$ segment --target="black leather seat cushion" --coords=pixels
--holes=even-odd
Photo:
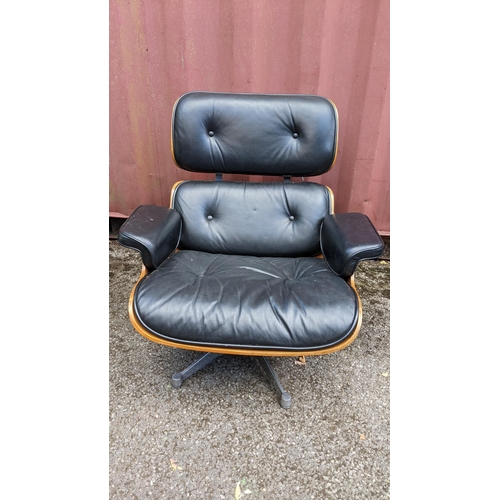
[[[148,329],[162,338],[195,345],[299,350],[316,349],[332,346],[346,338],[355,329],[358,313],[357,295],[346,282],[329,270],[323,259],[311,257],[288,258],[229,255],[184,250],[176,253],[139,283],[135,294],[134,305],[137,318]]]

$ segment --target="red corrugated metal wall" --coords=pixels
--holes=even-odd
[[[335,212],[359,211],[368,215],[381,234],[390,234],[389,146],[389,0],[163,0],[110,0],[110,212],[128,215],[140,204],[168,205],[172,185],[180,179],[209,179],[213,177],[184,172],[174,165],[170,149],[170,123],[173,104],[183,93],[194,90],[273,93],[308,93],[322,95],[334,101],[339,111],[339,150],[335,167],[324,176],[305,179],[330,185],[335,195]],[[241,175],[224,178],[242,180]]]

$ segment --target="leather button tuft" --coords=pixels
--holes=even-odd
[[[213,220],[213,216],[212,215],[208,215],[207,219],[210,221]]]
[[[293,221],[294,220],[294,216],[292,215],[290,215],[289,218],[290,221]]]
[[[214,132],[213,131],[209,131],[208,134],[211,138],[212,137],[214,136]]]
[[[296,138],[294,139],[298,138],[298,133],[294,132],[296,133],[293,133],[293,138]]]

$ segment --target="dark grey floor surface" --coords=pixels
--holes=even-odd
[[[110,420],[109,443],[109,499],[205,499],[209,500],[254,499],[389,499],[390,383],[389,335],[390,315],[390,261],[369,261],[359,264],[355,281],[363,304],[363,324],[358,338],[347,348],[337,353],[307,358],[306,365],[296,364],[296,358],[271,358],[271,362],[284,387],[292,396],[292,407],[287,410],[280,408],[279,400],[254,359],[246,357],[221,357],[186,381],[179,390],[171,387],[171,376],[199,357],[199,353],[162,346],[147,340],[137,333],[129,322],[127,304],[130,292],[140,273],[141,263],[139,254],[110,240],[110,295],[109,400]]]

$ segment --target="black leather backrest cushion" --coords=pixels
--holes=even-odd
[[[233,173],[260,175],[314,176],[327,172],[333,165],[337,147],[337,112],[334,104],[326,98],[310,95],[244,94],[193,92],[182,96],[175,105],[172,120],[172,151],[175,163],[181,168],[190,171],[209,173]]]
[[[279,256],[288,257],[316,255],[320,253],[319,234],[321,223],[330,210],[330,193],[326,187],[315,183],[255,183],[220,181],[185,181],[177,186],[172,198],[172,207],[180,213],[183,225],[180,248],[216,253],[262,256]]]

